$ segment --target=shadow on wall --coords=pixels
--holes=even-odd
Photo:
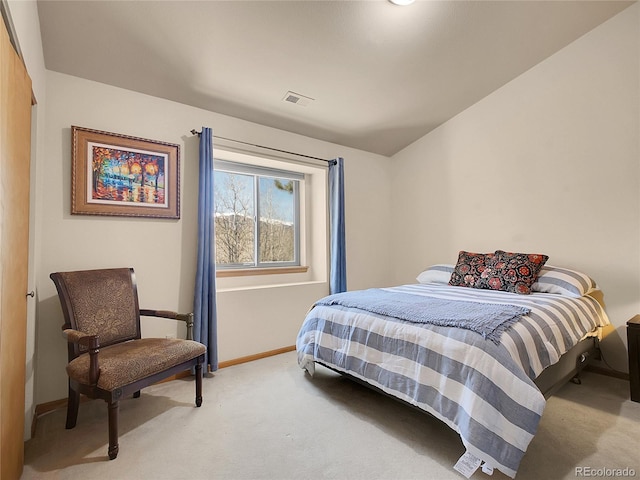
[[[601,342],[601,352],[603,359],[599,364],[599,366],[622,373],[628,373],[628,357],[626,341],[627,331],[626,324],[616,327],[611,325],[603,329],[603,338]],[[610,352],[622,352],[625,354],[614,356]]]
[[[65,368],[67,364],[67,343],[62,333],[62,327],[64,323],[64,318],[59,299],[57,295],[41,300],[37,294],[36,312],[35,381],[35,404],[41,404],[67,397],[67,376]],[[48,398],[44,397],[46,391]]]
[[[193,310],[197,254],[198,208],[199,168],[199,137],[195,135],[185,135],[180,138],[183,142],[183,148],[180,155],[181,167],[181,217],[180,224],[182,241],[179,253],[180,257],[180,266],[178,286],[179,290],[179,305],[189,311]]]

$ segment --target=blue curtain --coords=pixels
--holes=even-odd
[[[343,158],[338,158],[330,162],[329,167],[329,206],[330,228],[330,251],[331,255],[330,266],[330,294],[345,292],[347,290],[346,271],[345,223],[344,202],[344,185]]]
[[[215,250],[214,201],[213,133],[211,128],[203,127],[200,137],[199,152],[199,183],[198,228],[197,266],[195,286],[194,307],[194,340],[201,342],[207,347],[205,362],[213,372],[218,369],[217,328]]]

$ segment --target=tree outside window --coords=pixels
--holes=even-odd
[[[303,180],[299,174],[259,168],[253,174],[251,166],[239,165],[234,169],[234,163],[224,161],[222,167],[216,167],[214,182],[216,262],[218,268],[244,268],[299,265],[299,228],[298,221],[300,184]]]

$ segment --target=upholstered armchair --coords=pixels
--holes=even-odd
[[[129,268],[108,269],[52,273],[50,277],[56,285],[65,321],[62,328],[68,343],[68,364],[66,368],[69,379],[69,394],[67,412],[66,429],[73,429],[76,424],[81,394],[105,400],[108,405],[109,442],[108,457],[114,460],[118,454],[118,422],[119,400],[129,395],[139,398],[141,389],[168,377],[195,368],[196,407],[202,404],[202,365],[204,360],[205,346],[192,340],[157,338],[141,338],[140,315],[169,318],[192,323],[192,314],[180,314],[171,311],[139,309],[136,281],[133,269]]]

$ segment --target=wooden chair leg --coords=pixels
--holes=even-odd
[[[67,418],[66,419],[66,429],[73,429],[76,425],[78,413],[80,398],[80,393],[72,388],[69,382],[68,391]]]
[[[118,440],[118,423],[119,401],[108,402],[108,412],[109,434],[109,443],[108,454],[110,461],[116,458],[118,454],[119,449]]]
[[[198,364],[195,366],[196,394],[196,407],[200,407],[202,403],[202,383],[203,373],[202,364]]]

